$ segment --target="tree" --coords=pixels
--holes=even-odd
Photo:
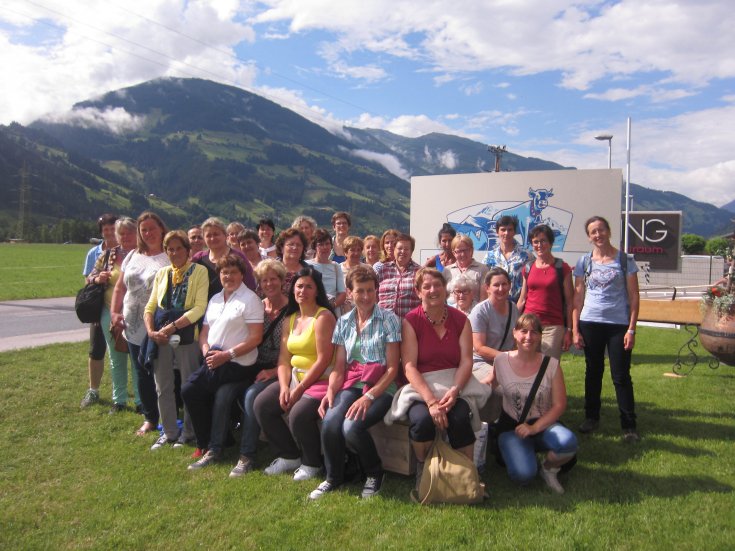
[[[708,240],[704,248],[705,252],[710,255],[716,255],[720,256],[727,257],[731,254],[730,249],[730,245],[727,238],[722,237],[715,237]]]
[[[685,254],[703,254],[705,249],[706,241],[703,237],[695,234],[686,234],[686,233],[682,235],[682,249]]]

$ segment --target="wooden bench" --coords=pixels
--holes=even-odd
[[[678,375],[684,375],[689,374],[700,360],[695,350],[699,345],[698,339],[699,329],[703,318],[699,300],[641,299],[639,311],[639,321],[676,324],[684,327],[690,337],[687,341],[679,350],[672,370]],[[711,368],[718,367],[719,361],[712,357],[708,362]]]

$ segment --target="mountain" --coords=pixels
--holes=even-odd
[[[727,204],[722,206],[721,208],[732,213],[735,213],[735,200],[728,202]]]
[[[104,211],[136,214],[147,207],[161,213],[171,227],[181,227],[214,215],[252,225],[262,216],[272,216],[279,228],[287,227],[297,214],[311,214],[321,225],[327,225],[334,210],[345,210],[356,214],[354,232],[362,235],[389,227],[409,229],[409,176],[475,172],[492,169],[494,159],[485,145],[462,137],[435,133],[411,139],[382,130],[346,128],[334,133],[264,98],[234,87],[199,79],[161,78],[123,89],[75,105],[69,113],[44,118],[26,127],[16,124],[0,128],[0,238],[15,235],[19,217],[34,239],[42,239],[42,228],[91,221]],[[636,210],[684,210],[684,231],[710,236],[730,231],[731,214],[714,206],[692,201],[682,195],[632,185]],[[505,152],[501,163],[504,171],[568,169],[556,163]]]

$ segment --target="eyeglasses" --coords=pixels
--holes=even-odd
[[[453,294],[462,296],[471,294],[473,292],[469,289],[455,289],[454,291],[453,289]]]
[[[303,247],[302,243],[298,242],[291,242],[289,243],[285,243],[284,246],[285,248],[294,249],[301,248]]]
[[[463,249],[456,249],[453,251],[455,255],[458,254],[465,254],[471,251],[469,250],[471,249],[465,248]]]

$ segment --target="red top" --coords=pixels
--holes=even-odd
[[[553,265],[545,269],[539,269],[533,261],[529,266],[530,272],[523,271],[523,276],[527,283],[527,292],[524,313],[533,313],[538,317],[543,326],[552,325],[564,325],[564,314],[562,308],[562,298],[558,281],[556,269]],[[572,272],[571,268],[565,261],[562,265],[562,272],[565,278]]]
[[[422,306],[418,306],[406,314],[405,319],[411,326],[416,334],[418,347],[417,367],[419,372],[423,373],[458,367],[461,358],[460,341],[460,336],[466,322],[467,318],[460,310],[448,306],[448,316],[445,323],[446,331],[441,340],[424,313]]]

